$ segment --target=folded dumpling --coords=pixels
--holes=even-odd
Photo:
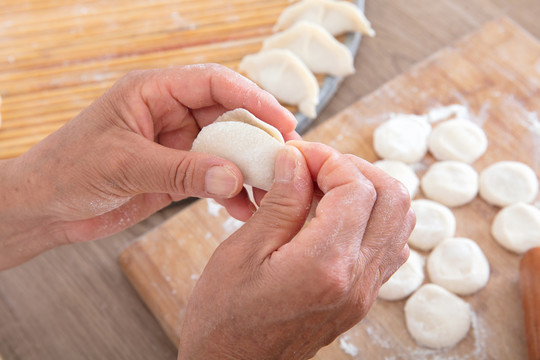
[[[264,89],[273,95],[280,101],[287,104],[298,106],[300,112],[311,118],[316,117],[316,108],[319,98],[319,87],[316,78],[306,65],[292,52],[286,49],[268,49],[255,54],[245,56],[239,65],[238,70],[244,73],[251,79]]]
[[[282,30],[290,27],[299,21],[304,20],[318,24],[322,26],[335,36],[352,31],[358,31],[369,36],[374,36],[375,32],[371,27],[371,25],[361,10],[354,4],[347,1],[321,0],[304,0],[287,7],[281,14],[276,23],[275,30]]]
[[[265,190],[269,190],[273,183],[274,177],[274,164],[278,153],[285,145],[282,135],[277,129],[257,118],[245,109],[238,108],[223,114],[214,122],[202,128],[197,137],[193,142],[192,151],[210,154],[222,157],[236,164],[242,173],[245,184]]]
[[[338,41],[323,27],[319,25],[305,21],[300,21],[285,31],[275,34],[264,41],[263,46],[263,50],[275,48],[282,48],[291,50],[294,53],[303,61],[312,72],[340,76],[344,76],[354,73],[353,56],[347,47]]]

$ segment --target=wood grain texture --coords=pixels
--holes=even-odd
[[[520,291],[524,312],[525,331],[527,343],[528,355],[528,360],[536,360],[540,359],[540,246],[526,252],[523,256],[520,262],[520,277],[519,279]]]
[[[174,205],[160,212],[130,229],[96,242],[54,249],[19,267],[0,273],[0,350],[5,360],[60,359],[175,359],[175,349],[157,322],[122,273],[117,261],[118,254],[137,237],[144,234],[176,214],[184,206]],[[508,15],[536,37],[540,37],[540,3],[536,0],[366,0],[366,13],[377,31],[377,38],[363,39],[355,61],[356,73],[345,80],[337,94],[318,118],[317,123],[323,123],[330,117],[408,69],[414,64],[476,29],[485,22],[501,15]],[[0,16],[4,19],[18,13],[55,8],[61,5],[71,6],[88,4],[98,9],[111,3],[103,0],[63,0],[47,1],[7,0],[0,5]],[[63,93],[67,93],[84,103],[89,101],[75,95],[86,90],[78,89],[50,89],[50,93],[17,96],[21,111],[38,111],[23,104],[36,96],[36,107],[52,102],[60,102]],[[73,35],[72,44],[79,38],[91,38],[85,30]],[[4,22],[0,22],[0,47],[3,47]],[[103,89],[103,84],[96,82],[88,86]],[[118,28],[119,33],[129,26],[128,22]],[[3,55],[0,62],[8,63],[9,58]],[[62,51],[62,44],[50,51]],[[417,355],[419,359],[434,357]],[[103,54],[107,54],[110,49],[103,49]],[[7,56],[16,54],[7,50]]]
[[[526,162],[540,174],[540,135],[538,115],[540,111],[540,73],[537,69],[540,56],[540,43],[507,19],[487,24],[480,32],[467,37],[456,45],[441,51],[335,116],[306,135],[306,139],[326,143],[345,153],[351,153],[371,161],[378,159],[373,150],[372,135],[375,128],[394,113],[424,114],[433,108],[457,103],[467,106],[476,121],[483,125],[489,140],[489,151],[473,165],[478,172],[500,159]],[[486,255],[491,265],[491,278],[486,288],[474,295],[465,297],[474,311],[474,325],[467,338],[454,348],[436,351],[418,347],[406,331],[403,307],[405,301],[390,302],[378,301],[365,319],[339,339],[355,346],[359,351],[355,358],[378,358],[393,357],[415,359],[419,356],[441,356],[477,359],[486,356],[496,358],[524,358],[526,353],[521,306],[517,284],[519,257],[504,250],[490,236],[490,224],[498,209],[477,198],[471,204],[454,209],[458,224],[456,235],[475,239]],[[122,253],[120,261],[126,273],[174,343],[178,343],[178,335],[187,301],[194,283],[216,246],[230,234],[228,217],[223,211],[216,215],[214,207],[207,201],[200,201],[142,237]],[[317,359],[350,359],[340,347],[339,340],[316,355]],[[434,161],[429,155],[421,164],[420,174]]]
[[[278,16],[291,3],[286,0],[261,1],[239,0],[228,1],[226,6],[216,0],[198,1],[139,0],[126,2],[93,2],[66,4],[55,7],[33,7],[26,11],[14,4],[0,5],[1,42],[0,47],[0,94],[3,99],[2,111],[3,123],[0,129],[0,159],[17,156],[75,116],[122,76],[131,70],[177,66],[198,63],[220,63],[234,69],[245,55],[258,52],[263,39],[273,33],[272,28]],[[320,83],[325,76],[317,76]],[[296,107],[288,107],[295,113]]]

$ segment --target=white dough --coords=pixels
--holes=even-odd
[[[424,175],[421,181],[421,187],[425,195],[429,198],[450,207],[454,207],[463,205],[473,200],[478,192],[478,173],[469,165],[461,162],[451,161],[441,161],[433,164]]]
[[[488,282],[490,270],[488,261],[481,249],[473,240],[458,237],[446,239],[435,247],[428,258],[427,265],[428,274],[432,282],[445,288],[459,295],[469,295],[476,292],[485,286]]]
[[[427,152],[427,140],[431,130],[431,126],[427,121],[425,117],[419,116],[401,114],[403,115],[396,115],[376,128],[373,137],[374,149],[379,156],[384,159],[401,161],[409,164],[421,161]]]
[[[521,254],[534,247],[540,246],[540,209],[531,205],[523,203],[517,203],[504,208],[496,216],[492,224],[491,232],[496,241],[505,248],[516,253]]]
[[[485,153],[488,143],[487,137],[482,129],[477,125],[471,121],[463,119],[454,119],[442,123],[434,128],[429,137],[429,150],[437,160],[450,160],[461,161],[467,163],[472,163]]]
[[[269,190],[273,183],[275,159],[279,150],[285,146],[282,137],[280,140],[260,127],[267,129],[271,125],[253,125],[262,122],[244,109],[237,109],[224,114],[213,123],[202,128],[192,146],[192,151],[207,153],[227,159],[237,165],[243,175],[245,184],[265,190]],[[279,132],[275,128],[272,132]]]
[[[437,202],[425,199],[420,199],[412,202],[411,206],[416,215],[416,224],[408,240],[409,245],[424,251],[430,250],[442,241],[455,235],[456,227],[456,220],[454,215],[449,208]]]
[[[319,101],[319,87],[316,78],[303,62],[293,53],[289,50],[283,49],[272,49],[262,51],[256,54],[248,55],[243,58],[238,69],[243,72],[250,78],[278,99],[284,103],[298,106],[299,110],[307,116],[313,119],[316,115],[316,107]]]
[[[463,339],[469,331],[471,324],[471,310],[469,305],[462,299],[443,288],[435,284],[425,284],[412,295],[407,301],[405,305],[405,314],[407,329],[418,344],[432,348],[441,348],[453,346]]]
[[[410,166],[404,163],[399,161],[387,160],[381,160],[374,163],[375,166],[381,169],[394,178],[401,182],[406,187],[409,192],[411,199],[415,196],[418,190],[419,186],[419,180],[417,176]]]
[[[301,21],[284,31],[276,34],[266,39],[263,43],[263,50],[278,48],[288,49],[297,55],[311,71],[315,73],[328,74],[338,76],[344,76],[354,73],[353,56],[347,47],[338,41],[323,27],[319,25],[305,21]]]
[[[538,191],[538,180],[534,171],[527,165],[523,163],[514,161],[502,161],[493,164],[481,172],[480,177],[480,196],[489,203],[495,205],[503,207],[509,205],[520,202],[530,203],[536,198]]]
[[[408,296],[421,285],[424,279],[424,271],[423,269],[425,261],[421,255],[413,250],[411,250],[409,258],[390,278],[387,282],[382,285],[378,293],[378,297],[385,300],[399,300]]]
[[[290,27],[297,22],[304,20],[315,23],[324,27],[330,33],[335,36],[352,31],[359,31],[370,36],[374,36],[375,32],[371,27],[371,25],[361,10],[356,5],[346,1],[320,0],[303,0],[286,8],[280,15],[274,28],[276,31],[285,29]]]

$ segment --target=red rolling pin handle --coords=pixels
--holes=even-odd
[[[525,332],[526,336],[529,360],[540,360],[540,247],[532,249],[525,253],[520,262],[520,290],[524,312]]]

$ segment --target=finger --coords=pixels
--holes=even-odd
[[[368,162],[353,155],[346,155],[371,182],[377,191],[377,198],[372,211],[371,218],[365,233],[362,245],[366,251],[375,253],[383,250],[388,251],[394,255],[399,254],[404,245],[411,230],[414,225],[414,212],[408,215],[410,208],[410,197],[407,190],[403,184]]]
[[[204,126],[214,122],[217,118],[226,112],[230,110],[226,108],[220,104],[216,104],[218,105],[214,105],[198,109],[194,109],[191,111],[198,124]]]
[[[326,145],[299,141],[288,142],[300,150],[307,162],[311,175],[324,195],[316,208],[315,217],[307,228],[301,233],[296,241],[303,242],[303,246],[308,254],[315,257],[319,256],[346,255],[357,260],[360,244],[367,225],[376,197],[375,189],[369,180],[365,178],[355,165],[343,155]]]
[[[287,141],[298,140],[302,140],[302,138],[296,131],[292,131],[292,132],[285,134],[284,135],[284,139],[287,143]]]
[[[275,166],[275,179],[271,188],[263,199],[258,210],[235,235],[233,241],[240,243],[248,243],[253,250],[251,255],[261,260],[266,258],[294,237],[304,224],[310,208],[313,188],[309,172],[304,159],[297,149],[287,146],[277,156]]]
[[[223,66],[215,64],[207,64],[203,65],[193,65],[163,70],[155,75],[155,81],[167,89],[170,95],[180,103],[191,109],[197,109],[219,105],[229,110],[240,108],[244,108],[263,121],[272,125],[285,134],[291,132],[295,129],[297,122],[294,116],[286,109],[271,95],[243,76]],[[146,103],[151,104],[150,99],[155,98],[155,86],[149,86],[147,92],[142,94],[144,99],[148,99]],[[209,118],[201,119],[200,128],[208,124]]]
[[[260,206],[261,202],[265,195],[266,195],[267,191],[260,189],[254,188],[253,191],[254,199],[257,206]]]
[[[110,169],[115,181],[129,191],[128,195],[134,195],[138,193],[164,193],[189,196],[220,198],[231,198],[235,196],[242,190],[243,178],[239,169],[231,161],[211,155],[171,149],[142,138],[136,134],[128,133],[122,139],[124,146],[116,144],[123,149],[112,152],[110,164],[106,164]]]
[[[141,221],[157,211],[172,203],[170,197],[166,194],[141,194],[134,197],[128,202],[118,208],[94,218],[76,221],[71,221],[61,225],[68,243],[74,243],[95,240],[108,236],[123,230]]]
[[[225,207],[230,216],[231,216],[238,220],[245,222],[251,217],[256,210],[255,205],[251,203],[246,190],[245,191],[245,187],[239,194],[232,198],[214,199],[220,204]]]

